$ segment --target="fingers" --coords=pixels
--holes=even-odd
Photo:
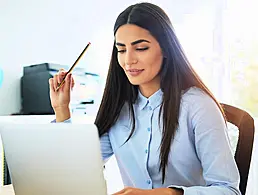
[[[66,69],[62,68],[58,71],[61,72],[66,71],[64,70]]]
[[[127,191],[131,189],[130,187],[127,187],[123,189],[122,190],[117,192],[111,195],[120,195],[127,192]]]
[[[65,76],[67,72],[63,69],[60,69],[58,73],[58,77],[57,80],[58,78],[58,83],[61,83]]]
[[[74,78],[72,76],[71,85],[71,89],[73,89],[75,84]]]
[[[58,85],[58,75],[56,75],[58,74],[54,75],[53,79],[53,83],[54,89],[56,89]]]
[[[54,76],[54,83],[55,91],[57,89],[60,84],[63,80],[67,72],[62,68],[63,69],[60,69],[58,73]],[[60,87],[60,88],[64,88],[62,87],[64,86]]]
[[[54,80],[55,79],[51,78],[50,77],[49,82],[50,91],[53,92],[55,91],[54,84]]]
[[[64,78],[65,80],[63,86],[61,86],[59,90],[63,90],[67,91],[73,89],[73,88],[75,84],[75,82],[71,74],[71,73],[66,74],[68,73],[63,69],[62,70],[61,68],[57,74],[53,76],[53,78],[49,80],[49,84],[51,85],[50,88],[51,90],[56,91],[57,88],[63,80]]]
[[[63,88],[64,92],[65,92],[69,93],[71,89],[72,83],[72,77],[71,73],[70,73],[66,76],[65,81]]]

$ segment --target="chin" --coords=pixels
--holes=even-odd
[[[134,85],[141,85],[142,83],[142,82],[135,80],[132,79],[128,79],[131,84]]]

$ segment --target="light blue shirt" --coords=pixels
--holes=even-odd
[[[215,102],[206,94],[198,88],[193,87],[183,94],[181,101],[179,124],[174,140],[171,146],[166,172],[166,176],[164,184],[162,184],[162,171],[159,173],[159,162],[160,146],[162,135],[161,129],[159,126],[159,111],[161,106],[163,94],[161,90],[158,91],[150,97],[146,99],[140,92],[134,107],[136,122],[135,132],[128,142],[124,144],[130,133],[131,129],[130,117],[127,104],[125,104],[115,125],[110,129],[109,133],[104,134],[100,139],[101,145],[102,156],[105,162],[111,156],[115,154],[124,185],[144,189],[148,189],[166,187],[171,187],[182,188],[184,191],[184,195],[240,195],[239,187],[239,175],[232,150],[231,150],[224,120]],[[161,128],[162,126],[162,116],[161,118]]]

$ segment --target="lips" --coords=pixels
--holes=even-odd
[[[131,69],[127,70],[127,73],[132,76],[137,76],[143,72],[145,70],[143,69]]]
[[[126,71],[133,72],[139,72],[145,70],[143,69],[130,69]]]

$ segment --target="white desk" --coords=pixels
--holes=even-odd
[[[0,195],[14,195],[14,193],[12,185],[8,185],[6,186],[0,187]]]

